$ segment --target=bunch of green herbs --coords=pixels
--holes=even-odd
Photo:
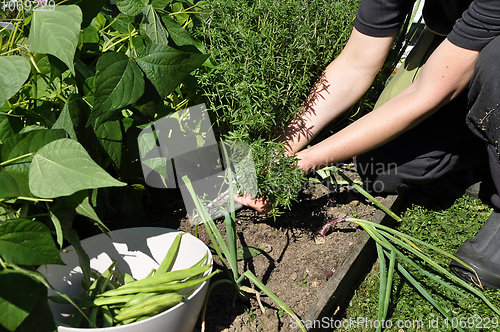
[[[208,107],[212,111],[216,132],[221,139],[245,142],[252,146],[259,185],[259,195],[270,199],[273,206],[288,206],[294,199],[304,180],[301,172],[296,170],[296,162],[293,157],[283,157],[283,145],[275,140],[279,131],[288,121],[296,116],[314,83],[320,76],[322,71],[341,51],[348,39],[359,2],[346,0],[329,1],[325,0],[283,0],[279,1],[269,0],[252,1],[234,0],[228,1],[214,0],[209,2],[211,14],[194,36],[203,41],[213,66],[198,69],[197,77]]]

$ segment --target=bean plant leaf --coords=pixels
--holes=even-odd
[[[32,196],[29,190],[29,187],[25,185],[25,178],[11,173],[3,168],[0,167],[0,199],[5,198],[24,197],[28,197]]]
[[[29,180],[29,186],[32,193],[36,196],[46,198],[52,198],[70,195],[80,190],[107,187],[124,186],[127,184],[117,180],[112,177],[96,163],[91,158],[81,144],[73,140],[64,138],[52,142],[46,145],[37,152],[34,156],[30,167]]]
[[[192,37],[190,33],[181,26],[177,21],[172,18],[168,14],[162,16],[162,20],[170,35],[175,44],[179,46],[190,45],[196,45],[200,43]]]
[[[163,9],[164,8],[174,0],[153,0],[151,3],[151,5],[155,8]]]
[[[88,111],[88,108],[85,103],[82,99],[80,95],[76,94],[72,94],[67,100],[57,120],[52,127],[52,129],[62,129],[66,131],[71,138],[77,140],[77,133],[83,130],[84,128]]]
[[[90,25],[94,17],[96,17],[103,7],[105,3],[105,0],[87,0],[83,1],[79,1],[77,5],[79,6],[82,12],[83,16],[82,28],[85,28]]]
[[[156,137],[156,136],[155,132],[151,131],[152,132],[141,132],[141,134],[138,138],[138,144],[139,150],[141,154],[141,158],[144,158],[147,154],[147,153],[156,148],[157,148]]]
[[[21,265],[33,265],[56,264],[63,264],[58,251],[53,240],[50,230],[43,224],[37,221],[25,220],[16,220],[0,225],[0,255],[5,262]]]
[[[21,272],[13,270],[2,270],[0,273],[0,283],[3,287],[0,287],[0,326],[4,327],[9,331],[15,331],[29,315],[34,308],[43,287],[42,285],[28,276]]]
[[[128,105],[135,102],[141,97],[144,92],[144,88],[145,84],[143,74],[133,59],[122,53],[114,52],[110,52],[102,55],[97,63],[97,74],[95,80],[95,93],[94,97],[95,103],[94,108],[110,112]]]
[[[10,56],[0,56],[0,86],[2,87],[0,90],[0,106],[1,106],[16,93],[18,92],[26,80],[28,79],[31,68],[29,61],[21,56],[14,55]]]
[[[162,98],[166,98],[182,81],[190,72],[201,66],[208,57],[208,55],[175,49],[167,45],[153,44],[145,47],[138,61],[139,65],[153,84]]]
[[[56,328],[54,320],[52,316],[52,312],[47,298],[48,292],[46,287],[41,287],[40,293],[34,305],[34,309],[30,313],[29,315],[18,328],[15,332],[31,332],[35,331],[40,332],[52,332],[56,331]]]
[[[48,143],[58,139],[65,138],[66,134],[64,130],[53,130],[44,129],[40,130],[33,130],[16,134],[11,136],[4,141],[1,152],[1,160],[5,163],[3,172],[0,172],[0,182],[2,185],[0,189],[0,197],[17,197],[21,196],[30,197],[34,196],[29,192],[29,170],[32,159],[30,153],[34,154],[43,146]]]
[[[122,128],[121,124],[119,120],[115,120],[113,121],[107,121],[101,124],[96,128],[95,133],[97,138],[108,155],[118,168],[120,168],[121,161],[122,157],[122,143],[123,139],[122,132]]]
[[[20,131],[23,127],[23,121],[21,117],[18,117],[10,115],[6,115],[0,114],[0,143],[2,143],[5,139],[14,134]]]
[[[43,129],[41,130],[33,130],[13,135],[4,141],[1,152],[1,158],[2,162],[18,158],[30,153],[35,153],[46,144],[55,140],[67,137],[65,131],[60,129]],[[31,163],[31,156],[27,156],[6,165],[5,167],[10,167],[24,163],[27,161]]]
[[[76,5],[67,5],[63,6],[56,6],[52,11],[34,11],[29,36],[29,48],[31,52],[36,53],[50,54],[60,59],[70,70],[72,74],[75,74],[74,66],[73,62],[81,26],[82,20],[82,13],[80,8]]]
[[[102,222],[92,206],[89,201],[89,194],[87,190],[83,190],[73,194],[64,198],[65,203],[69,206],[75,208],[75,212],[88,218],[94,221],[97,226],[105,233],[110,232],[106,225]]]
[[[168,32],[162,24],[160,18],[153,7],[154,6],[148,5],[141,9],[144,15],[143,20],[141,24],[141,34],[145,34],[150,39],[152,43],[157,44],[168,44]]]
[[[135,16],[141,13],[142,8],[147,4],[147,2],[143,0],[115,0],[116,5],[120,11],[121,12],[126,15],[131,16]]]

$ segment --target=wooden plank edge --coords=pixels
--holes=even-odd
[[[313,326],[307,331],[333,331],[331,320],[332,319],[340,318],[340,314],[344,312],[348,305],[354,293],[371,269],[377,257],[376,250],[374,242],[366,232],[363,232],[358,239],[358,242],[348,255],[341,268],[335,272],[325,287],[317,297],[302,320],[306,326]],[[401,195],[390,195],[383,201],[383,205],[397,213],[402,201]],[[396,223],[393,218],[387,215],[382,211],[378,210],[371,221],[382,224],[392,226]]]

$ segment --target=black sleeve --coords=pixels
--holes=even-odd
[[[372,36],[379,37],[389,36],[399,31],[405,17],[410,11],[413,8],[414,0],[362,0],[356,16],[356,19],[354,23],[355,28],[362,33]]]
[[[461,47],[474,50],[480,50],[496,37],[500,35],[500,1],[494,0],[474,0],[467,10],[463,13],[462,18],[457,20],[453,28],[452,32],[448,35],[448,39],[454,44]]]

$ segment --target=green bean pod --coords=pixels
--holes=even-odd
[[[180,247],[181,236],[186,233],[179,233],[175,238],[166,255],[156,272],[156,274],[162,274],[170,271],[174,263]]]
[[[128,301],[124,304],[124,307],[127,307],[132,306],[138,304],[142,302],[148,298],[157,294],[158,293],[139,293],[132,295]],[[125,295],[123,296],[127,296],[129,295]]]
[[[104,297],[100,297],[97,298],[92,302],[88,304],[90,305],[96,306],[111,305],[123,303],[127,303],[130,299],[134,297],[134,295],[120,295],[122,296]]]
[[[156,295],[135,306],[125,308],[114,318],[115,322],[118,322],[147,315],[154,315],[164,311],[184,301],[186,297],[177,293],[168,293]]]
[[[152,286],[170,282],[173,281],[182,280],[204,272],[210,269],[210,265],[206,265],[198,267],[193,267],[181,270],[167,272],[162,274],[158,274],[151,277],[142,279],[132,282],[123,285],[115,290],[107,291],[105,296],[120,295],[118,291],[131,287],[135,287]]]
[[[170,292],[177,291],[197,285],[209,279],[218,272],[218,270],[207,276],[198,279],[190,280],[183,282],[162,283],[149,286],[127,287],[121,287],[117,289],[109,291],[99,295],[99,297],[113,296],[140,293],[149,293],[154,292],[158,293],[163,292]]]
[[[112,312],[109,307],[110,306],[105,305],[101,307],[102,313],[103,322],[102,327],[104,328],[113,326],[113,317]]]
[[[116,258],[104,273],[95,280],[94,281],[86,292],[79,305],[80,308],[84,308],[84,304],[91,302],[95,299],[103,284],[108,282],[112,275],[112,272],[117,263]],[[79,327],[81,323],[83,316],[80,311],[76,311],[73,315],[71,319],[70,326],[75,327]],[[88,322],[92,324],[91,320]]]

